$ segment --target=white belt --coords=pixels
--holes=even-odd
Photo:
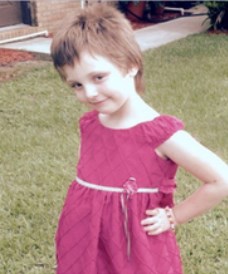
[[[125,188],[117,187],[112,187],[100,185],[95,184],[91,183],[88,182],[81,179],[77,177],[76,176],[76,181],[81,185],[86,187],[89,188],[97,190],[105,191],[110,192],[117,192],[122,193],[126,192],[126,190]],[[159,191],[159,189],[157,188],[137,188],[135,192],[138,193],[158,193]],[[135,180],[134,178],[130,178],[130,179]]]

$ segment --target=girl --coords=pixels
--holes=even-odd
[[[52,57],[56,68],[64,80],[74,91],[78,100],[93,110],[86,113],[80,120],[81,144],[79,161],[77,167],[77,176],[70,186],[59,222],[56,238],[58,274],[123,274],[182,274],[181,260],[174,232],[176,226],[187,222],[210,209],[228,195],[228,167],[222,160],[191,137],[183,128],[183,123],[175,117],[167,115],[161,115],[142,100],[138,93],[143,91],[143,73],[141,52],[134,38],[134,34],[128,22],[120,12],[108,6],[94,5],[78,12],[54,37],[52,45]],[[175,177],[177,166],[181,166],[202,181],[202,186],[194,193],[180,204],[174,206],[173,193],[176,186]]]

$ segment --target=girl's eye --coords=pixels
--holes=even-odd
[[[105,75],[98,75],[96,76],[95,77],[95,81],[98,81],[99,82],[105,79]]]
[[[80,89],[82,86],[82,84],[78,83],[73,83],[69,86],[72,86],[70,87],[77,90]]]

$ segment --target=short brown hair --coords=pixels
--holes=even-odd
[[[55,34],[51,47],[51,54],[55,67],[62,77],[65,78],[64,73],[62,69],[64,65],[74,66],[75,60],[80,60],[80,55],[82,51],[87,50],[93,54],[98,54],[107,58],[121,69],[127,71],[133,67],[137,67],[138,71],[135,77],[135,83],[136,89],[139,93],[144,90],[142,55],[141,51],[134,37],[134,33],[129,22],[120,11],[115,8],[108,5],[100,4],[94,4],[94,5],[87,7],[76,12],[72,18],[63,24],[65,25]]]

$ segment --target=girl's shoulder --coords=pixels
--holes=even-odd
[[[79,122],[80,127],[83,128],[90,124],[95,120],[97,116],[97,112],[95,111],[89,111],[91,112],[86,112],[80,117]]]
[[[157,147],[158,146],[168,139],[174,134],[178,131],[184,129],[184,122],[175,116],[166,114],[161,114],[156,117],[150,122],[144,123],[143,126],[142,124],[144,133],[149,141],[154,143]]]
[[[161,114],[156,117],[155,118],[154,120],[156,127],[162,131],[171,132],[184,127],[184,125],[183,121],[175,116],[167,114]]]

